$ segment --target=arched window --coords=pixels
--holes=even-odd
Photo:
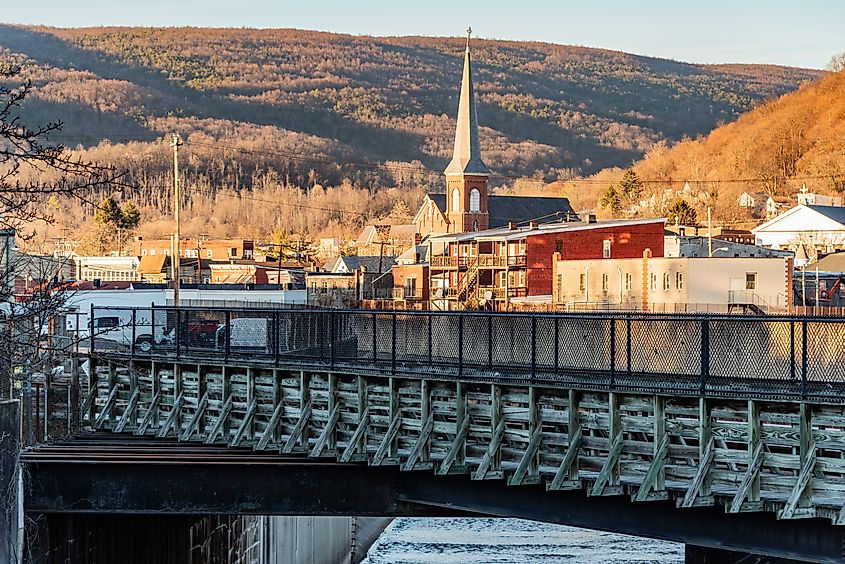
[[[479,190],[474,188],[470,193],[470,212],[480,212],[480,194]]]
[[[458,189],[454,189],[452,193],[452,210],[455,212],[460,211],[460,195]]]
[[[473,220],[472,226],[473,230],[474,231],[478,231],[479,223],[478,225],[478,220]]]

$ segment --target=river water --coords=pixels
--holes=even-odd
[[[434,519],[426,518],[401,518],[393,521],[370,549],[363,564],[432,564],[483,563],[544,564],[560,563],[619,564],[681,564],[684,560],[684,546],[680,544],[576,528],[515,519],[463,518]]]

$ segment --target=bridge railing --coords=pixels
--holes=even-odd
[[[533,381],[556,382],[601,388],[705,394],[805,397],[840,397],[845,390],[845,319],[804,317],[681,315],[454,312],[173,308],[92,308],[92,352],[190,361],[194,359],[269,363],[281,366],[315,365],[332,369],[368,370],[386,374],[407,374],[492,381]],[[109,329],[97,328],[99,318],[110,318]]]

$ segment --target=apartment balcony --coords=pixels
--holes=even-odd
[[[507,289],[507,294],[508,298],[520,298],[527,297],[528,293],[528,288],[524,287],[512,287]]]
[[[527,267],[527,257],[524,255],[513,256],[507,257],[508,263],[507,263],[509,267]]]
[[[394,287],[392,290],[392,298],[395,300],[420,300],[424,299],[422,288]]]

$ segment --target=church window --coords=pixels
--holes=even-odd
[[[480,193],[478,189],[473,188],[470,193],[470,212],[480,212]]]
[[[460,197],[459,190],[455,189],[452,193],[452,210],[456,212],[460,210]]]

